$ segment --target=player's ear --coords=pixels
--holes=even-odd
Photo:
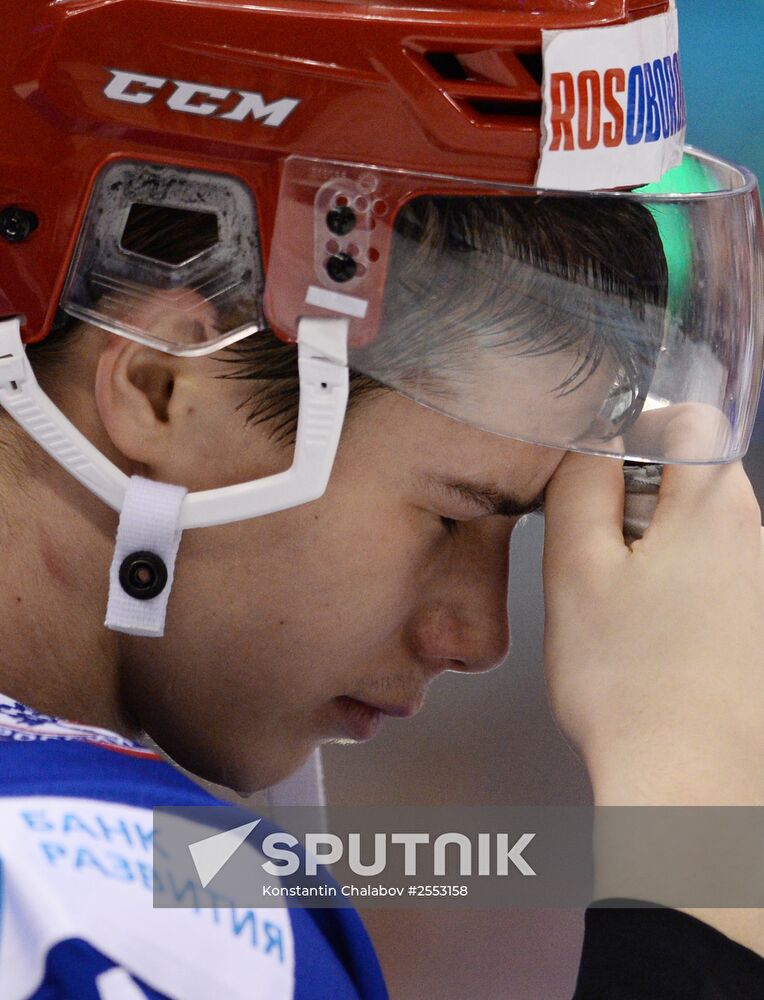
[[[95,381],[95,397],[97,409],[104,427],[114,445],[125,457],[141,464],[150,464],[169,419],[169,411],[175,389],[177,359],[146,347],[123,337],[112,335],[108,339],[97,363]]]
[[[117,454],[112,457],[129,474],[139,474],[155,480],[182,485],[193,491],[213,488],[267,475],[290,466],[292,454],[272,440],[264,429],[248,426],[245,407],[252,390],[240,379],[230,377],[232,369],[220,352],[196,357],[178,357],[112,334],[106,338],[95,362],[94,403],[102,428]],[[237,434],[246,434],[246,448],[224,447]],[[182,321],[175,315],[173,322]]]
[[[140,474],[156,480],[182,485],[193,491],[246,481],[289,468],[293,455],[260,427],[249,425],[245,408],[253,389],[240,378],[232,378],[231,360],[218,350],[208,355],[189,357],[171,355],[117,335],[107,335],[95,361],[94,402],[103,430],[117,453],[114,458],[128,474]],[[196,345],[208,338],[207,324],[214,326],[214,314],[200,305],[182,312],[156,295],[139,315],[130,317],[159,341]],[[220,447],[238,433],[246,434],[246,449]]]
[[[203,462],[204,449],[213,433],[212,426],[221,419],[217,398],[220,394],[221,380],[210,380],[211,373],[220,374],[220,364],[213,355],[190,358],[173,355],[141,344],[121,336],[110,336],[98,359],[95,381],[95,401],[102,424],[116,449],[126,458],[143,467],[144,474],[181,483],[189,473],[195,479]],[[159,342],[197,346],[208,340],[216,330],[215,309],[191,289],[181,289],[182,309],[178,304],[179,292],[156,291],[130,307],[128,320]]]

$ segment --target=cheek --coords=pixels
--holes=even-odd
[[[339,676],[370,672],[401,657],[408,624],[426,598],[431,581],[444,573],[443,556],[448,542],[435,515],[377,497],[375,502],[334,504],[331,500],[304,524],[300,544],[291,547],[289,560],[279,560],[278,575],[281,613],[280,653],[291,655],[289,647],[312,651],[311,671],[314,677]]]
[[[352,522],[346,516],[333,523],[317,521],[315,534],[305,545],[298,557],[300,589],[302,596],[308,598],[303,605],[305,618],[314,625],[318,644],[348,645],[349,652],[362,646],[368,649],[400,629],[416,600],[419,554],[421,542],[403,517],[383,518],[369,513]]]
[[[420,573],[431,541],[423,531],[421,518],[397,512],[373,510],[371,504],[355,507],[320,501],[307,507],[235,525],[191,533],[184,540],[172,602],[174,625],[194,641],[227,660],[226,672],[242,670],[252,683],[273,674],[278,680],[304,670],[307,681],[372,652],[401,630],[417,601]]]

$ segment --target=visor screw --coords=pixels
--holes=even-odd
[[[149,600],[159,595],[164,589],[167,583],[168,575],[165,563],[158,555],[149,551],[139,551],[130,554],[123,561],[119,570],[119,578],[122,588],[129,596],[139,600]]]
[[[326,220],[327,226],[332,233],[336,235],[343,236],[349,233],[355,228],[357,220],[355,213],[349,206],[344,206],[331,210],[327,215]]]
[[[38,227],[38,218],[33,212],[24,210],[17,206],[13,205],[7,207],[0,212],[0,235],[8,242],[15,243],[24,241]]]
[[[349,255],[345,253],[338,253],[329,258],[326,268],[329,275],[335,282],[345,282],[350,280],[355,276],[357,269],[356,261]]]

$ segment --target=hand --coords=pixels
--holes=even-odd
[[[550,702],[560,728],[586,762],[598,805],[764,805],[764,552],[758,504],[740,462],[722,466],[666,466],[655,517],[644,538],[627,548],[622,537],[624,479],[620,461],[568,454],[547,488],[544,569],[546,614],[545,657]]]
[[[581,755],[590,773],[596,805],[764,805],[764,554],[760,510],[742,465],[665,467],[656,513],[643,539],[626,547],[622,533],[624,482],[620,461],[568,454],[547,489],[544,570],[546,612],[545,653],[549,697],[560,728]],[[628,853],[610,835],[607,817],[595,822],[595,898],[643,897],[645,879],[628,875]],[[738,942],[764,956],[764,909],[681,908]],[[675,905],[658,890],[648,893],[652,902]]]

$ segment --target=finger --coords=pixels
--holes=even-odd
[[[719,464],[712,461],[730,450],[731,425],[725,414],[714,406],[698,403],[684,403],[649,412],[642,416],[646,428],[650,424],[654,437],[653,446],[666,457],[655,517],[644,537],[653,536],[660,525],[668,522],[670,532],[695,529],[700,518],[708,529],[729,520],[728,514],[734,510],[736,519],[751,522],[750,512],[756,506],[753,491],[740,463]]]
[[[544,506],[545,522],[545,563],[548,569],[572,564],[577,565],[598,553],[623,551],[625,547],[623,534],[624,498],[625,489],[622,460],[570,453],[565,456],[546,489]]]
[[[710,526],[721,527],[728,522],[736,529],[748,526],[758,529],[760,525],[760,512],[753,489],[741,461],[726,464],[710,465],[672,465],[664,467],[653,526],[657,526],[671,522],[673,528],[691,527],[697,522],[705,522]]]
[[[729,420],[722,411],[711,405],[693,402],[688,402],[643,411],[636,423],[628,430],[626,453],[637,455],[652,455],[656,461],[706,463],[715,461],[734,450],[733,430]]]

